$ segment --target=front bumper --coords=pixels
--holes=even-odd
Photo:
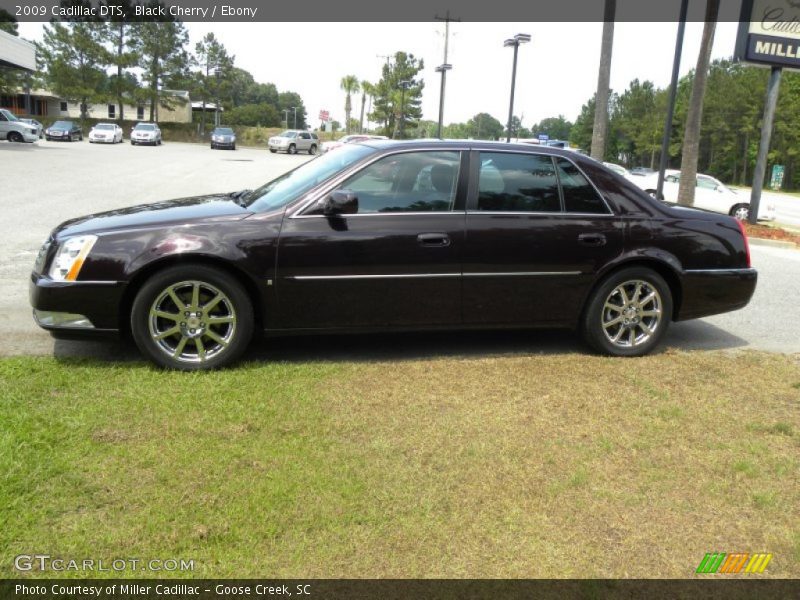
[[[38,130],[36,131],[29,131],[21,132],[23,137],[24,141],[28,143],[32,143],[39,140],[39,134]]]
[[[89,136],[89,141],[93,143],[112,143],[112,145],[115,141],[115,137],[103,137]]]
[[[221,141],[216,141],[212,140],[211,145],[217,148],[230,148],[234,147],[236,143],[235,140]]]
[[[687,270],[683,273],[681,284],[682,289],[681,302],[679,309],[675,317],[676,321],[698,318],[737,310],[747,306],[755,290],[757,282],[757,271],[752,268],[734,269]]]
[[[34,318],[39,326],[56,334],[60,332],[103,335],[119,332],[120,324],[120,306],[125,288],[124,282],[108,281],[80,281],[70,282],[56,281],[32,272],[29,287],[29,299],[34,312]]]
[[[157,139],[153,137],[143,138],[137,137],[133,137],[132,136],[131,141],[140,144],[150,144],[154,145],[157,143]]]

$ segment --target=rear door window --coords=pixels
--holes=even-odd
[[[593,185],[571,161],[558,157],[556,161],[558,166],[558,173],[564,199],[565,211],[571,213],[605,214],[609,211],[603,199]]]
[[[481,152],[478,197],[478,210],[497,212],[561,212],[561,207],[556,172],[552,160],[549,156],[533,154],[489,152]]]

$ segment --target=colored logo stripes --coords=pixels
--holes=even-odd
[[[772,558],[772,554],[762,553],[751,554],[747,553],[706,553],[700,564],[697,568],[696,573],[724,573],[731,574],[743,572],[746,573],[762,573],[765,569]]]

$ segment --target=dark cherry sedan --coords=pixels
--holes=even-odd
[[[639,356],[655,348],[670,323],[745,307],[754,292],[758,273],[750,267],[748,243],[740,223],[728,216],[662,204],[593,160],[564,150],[484,142],[370,142],[348,145],[309,162],[255,190],[168,201],[79,218],[59,225],[41,248],[31,278],[30,297],[37,323],[57,335],[131,334],[142,353],[160,365],[186,370],[215,368],[239,358],[255,331],[271,334],[451,328],[562,327],[577,329],[594,350],[611,355]]]

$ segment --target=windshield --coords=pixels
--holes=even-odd
[[[52,128],[57,129],[68,129],[72,127],[72,122],[58,121],[57,122],[53,124]]]
[[[297,132],[291,131],[286,131],[282,133],[277,137],[295,138],[297,134]]]
[[[233,130],[230,128],[216,128],[213,133],[217,135],[233,135]]]
[[[14,114],[9,111],[5,110],[1,111],[4,117],[5,116],[8,121],[19,121],[19,120]]]
[[[272,210],[282,207],[295,200],[314,187],[344,169],[375,151],[372,147],[360,145],[350,145],[334,153],[328,153],[310,161],[255,190],[246,196],[246,205],[252,209],[260,212]]]
[[[151,124],[138,124],[135,128],[135,129],[149,131],[154,130],[154,126]]]
[[[114,129],[114,125],[110,124],[104,124],[100,123],[102,124],[97,124],[95,127],[95,129]]]

